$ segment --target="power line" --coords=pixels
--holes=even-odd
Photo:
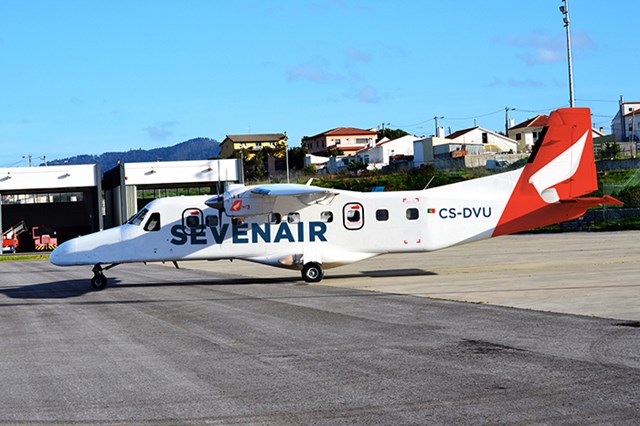
[[[576,99],[577,101],[584,102],[594,102],[613,103],[619,103],[619,101],[617,100],[602,100],[584,99]]]
[[[455,118],[451,118],[447,117],[448,120],[471,120],[475,118],[481,118],[485,117],[499,113],[503,111],[503,109],[501,109],[499,110],[483,114],[471,116],[469,117]]]

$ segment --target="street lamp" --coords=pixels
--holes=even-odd
[[[573,108],[574,106],[574,97],[572,67],[571,43],[570,38],[570,22],[568,4],[568,0],[562,0],[563,4],[559,7],[560,11],[563,15],[563,20],[566,30],[567,50],[568,64],[569,86],[569,99],[570,107]]]

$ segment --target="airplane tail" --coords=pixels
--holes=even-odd
[[[532,153],[520,176],[494,231],[492,236],[509,234],[577,218],[583,215],[589,207],[607,204],[623,204],[610,196],[594,198],[577,198],[597,190],[597,182],[593,151],[592,132],[590,113],[588,108],[568,108],[556,110],[550,114],[547,125],[535,145]]]

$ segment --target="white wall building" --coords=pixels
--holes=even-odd
[[[414,142],[421,138],[411,135],[406,135],[399,138],[379,142],[375,146],[358,151],[356,155],[358,160],[368,165],[369,170],[379,169],[390,164],[391,158],[395,156],[414,156]]]
[[[611,129],[616,141],[632,141],[630,140],[640,141],[640,102],[626,102],[621,104],[618,112],[611,122]]]
[[[514,153],[518,152],[518,144],[513,140],[505,136],[480,127],[472,127],[474,128],[463,129],[448,135],[445,139],[461,145],[482,147],[482,152],[509,152]],[[472,148],[477,151],[477,148]]]

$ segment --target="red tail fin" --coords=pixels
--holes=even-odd
[[[560,222],[581,216],[587,208],[601,204],[620,204],[620,202],[610,197],[582,199],[575,198],[597,190],[597,180],[593,154],[592,131],[589,108],[566,108],[552,112],[527,164],[524,169],[492,236],[512,233]]]

